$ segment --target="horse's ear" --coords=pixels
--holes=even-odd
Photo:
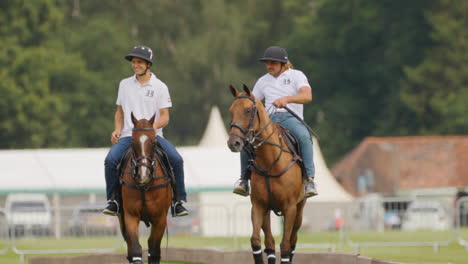
[[[249,88],[244,84],[243,83],[243,88],[247,95],[248,96],[252,95],[251,94],[251,92]]]
[[[235,98],[236,97],[237,97],[239,92],[238,92],[236,88],[233,88],[235,87],[231,84],[229,87],[231,92]]]
[[[150,118],[149,122],[152,126],[154,123],[156,114],[152,114],[154,115]]]
[[[131,112],[131,119],[134,125],[136,125],[137,121],[138,121],[133,114],[133,112]]]

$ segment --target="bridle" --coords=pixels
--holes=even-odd
[[[151,185],[151,184],[154,179],[154,169],[156,162],[152,157],[149,157],[144,155],[139,157],[135,157],[136,152],[133,148],[133,143],[132,145],[132,151],[133,153],[131,161],[131,174],[132,178],[136,181],[137,180],[139,176],[137,171],[138,167],[147,167],[150,171],[151,182],[147,185]],[[154,129],[152,128],[133,128],[132,131],[154,131]],[[155,145],[154,141],[151,145],[151,149],[154,149]],[[145,160],[149,161],[148,163],[144,163]]]
[[[291,167],[300,157],[295,153],[288,149],[288,147],[283,147],[283,139],[281,135],[279,135],[280,144],[267,140],[277,131],[277,127],[275,125],[271,132],[266,138],[261,138],[260,136],[265,129],[272,123],[271,119],[266,125],[261,128],[256,132],[253,127],[256,115],[260,125],[260,115],[256,106],[256,103],[254,98],[247,96],[236,96],[234,100],[241,99],[248,99],[253,103],[251,115],[249,121],[248,126],[245,128],[235,122],[231,122],[231,131],[233,127],[238,128],[242,132],[242,136],[232,132],[228,134],[239,137],[244,143],[244,150],[247,154],[249,158],[249,162],[251,167],[256,170],[260,174],[269,177],[279,177]],[[267,168],[261,168],[256,162],[256,156],[255,149],[263,145],[265,143],[275,146],[280,148],[280,152],[278,156],[271,165]],[[293,154],[293,158],[291,162],[280,172],[275,174],[269,174],[270,171],[276,164],[281,158],[283,152],[287,152]],[[257,140],[258,143],[254,144]]]
[[[236,122],[231,122],[230,126],[232,131],[232,127],[238,128],[242,132],[242,136],[232,132],[228,134],[239,137],[243,141],[245,145],[253,145],[254,149],[260,147],[263,143],[267,142],[267,139],[273,135],[274,131],[270,134],[267,138],[263,139],[259,137],[262,132],[271,124],[271,120],[263,127],[256,132],[253,127],[256,115],[260,125],[260,115],[257,108],[255,99],[251,97],[247,96],[236,96],[235,99],[246,99],[250,100],[254,105],[249,109],[251,113],[249,120],[248,126],[245,128]],[[259,143],[255,145],[252,144],[257,140]],[[276,143],[270,142],[268,141],[271,144],[277,145]]]

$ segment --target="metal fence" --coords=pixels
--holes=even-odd
[[[347,243],[355,250],[355,253],[359,253],[360,248],[367,247],[382,247],[395,246],[399,247],[418,246],[431,246],[437,252],[440,246],[447,246],[456,239],[456,233],[453,222],[453,214],[456,209],[448,206],[450,199],[441,198],[437,199],[433,198],[384,198],[363,200],[359,200],[355,202],[354,206],[349,209],[354,211],[354,225],[345,225],[345,234]],[[424,230],[423,234],[414,235],[416,231]],[[375,235],[375,230],[381,235]],[[393,231],[404,231],[403,233]],[[345,223],[350,222],[345,220]]]
[[[8,225],[6,217],[6,214],[4,209],[0,208],[0,255],[2,255],[6,253],[9,250],[10,246],[10,240],[8,234]]]
[[[432,246],[436,252],[440,246],[445,246],[457,241],[468,250],[468,197],[460,199],[455,203],[447,198],[434,199],[413,197],[414,198],[382,198],[362,199],[337,207],[336,205],[320,207],[318,214],[333,217],[332,221],[319,222],[318,218],[304,216],[305,224],[302,232],[317,232],[329,234],[331,238],[323,242],[298,244],[296,248],[309,248],[330,251],[340,248],[346,243],[357,252],[364,247],[411,246]],[[111,252],[125,246],[120,233],[117,218],[101,214],[102,205],[83,206],[52,208],[50,212],[28,212],[20,216],[0,208],[0,255],[10,250],[21,256],[32,254],[50,254],[75,253]],[[250,247],[240,242],[251,234],[250,211],[250,202],[244,201],[229,204],[189,203],[190,216],[178,218],[168,217],[169,235],[180,234],[202,236],[233,237],[231,241],[216,247],[220,249]],[[281,235],[282,219],[272,215],[272,232],[277,235]],[[148,236],[149,230],[141,223],[141,237]],[[423,235],[415,239],[414,233],[424,229]],[[315,227],[322,226],[327,229],[307,229],[308,224]],[[311,203],[310,208],[316,208],[317,204]]]
[[[23,261],[25,255],[36,254],[44,254],[99,253],[112,252],[121,246],[121,239],[117,236],[118,232],[118,223],[116,218],[106,216],[101,213],[102,208],[76,206],[78,207],[63,207],[56,209],[27,212],[6,212],[7,216],[7,232],[10,243],[9,245],[14,253],[18,254]]]
[[[454,215],[455,217],[456,228],[457,238],[459,244],[465,247],[466,250],[468,250],[468,232],[462,232],[462,229],[467,229],[468,227],[468,197],[464,197],[459,199],[456,203],[456,210]]]

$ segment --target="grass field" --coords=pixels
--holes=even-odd
[[[440,246],[439,252],[435,252],[431,246],[405,247],[378,247],[360,248],[360,255],[381,259],[400,262],[422,262],[443,263],[464,264],[468,263],[468,250],[457,244],[455,240],[448,246]],[[22,249],[47,249],[92,248],[113,247],[117,248],[117,252],[125,252],[123,241],[115,238],[107,238],[93,239],[90,238],[86,239],[64,239],[60,240],[48,239],[20,240],[16,244],[17,248]],[[381,242],[404,241],[443,241],[452,237],[450,232],[407,232],[393,231],[383,233],[375,232],[347,233],[347,238],[355,242],[368,242],[372,241]],[[179,247],[210,248],[216,248],[226,250],[234,249],[234,242],[233,238],[222,237],[208,238],[204,237],[182,236],[169,236],[169,246]],[[335,232],[321,232],[323,233],[304,234],[300,234],[299,239],[299,244],[329,243],[336,244],[339,240],[339,234]],[[15,254],[10,250],[6,254],[0,255],[0,264],[21,264],[19,256]],[[350,247],[348,243],[343,243],[343,245],[336,248],[335,252],[353,253],[354,249]],[[238,247],[245,249],[250,248],[249,238],[243,237],[237,240]],[[301,248],[296,251],[328,251],[325,249],[313,249]],[[468,240],[468,229],[462,230],[462,237]],[[5,247],[5,243],[0,242],[0,249]],[[163,263],[180,264],[180,262],[165,262]],[[166,238],[162,243],[164,248],[166,245]],[[279,244],[279,238],[274,239]],[[146,244],[142,238],[142,245]]]

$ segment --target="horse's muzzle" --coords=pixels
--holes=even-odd
[[[243,146],[244,145],[242,139],[238,137],[231,136],[227,142],[228,146],[232,152],[240,152],[242,150]]]

